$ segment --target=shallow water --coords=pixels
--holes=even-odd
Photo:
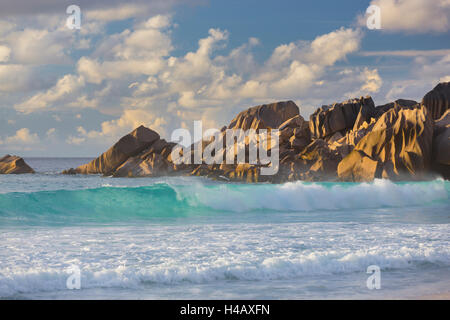
[[[450,287],[450,183],[441,180],[400,184],[380,179],[372,183],[313,183],[297,182],[278,185],[262,184],[249,185],[219,183],[196,177],[131,179],[94,176],[63,176],[56,172],[85,163],[90,159],[25,159],[39,173],[34,175],[0,176],[0,298],[39,298],[82,299],[88,298],[155,299],[211,298],[215,299],[402,298],[410,298],[439,293],[447,293]],[[381,290],[369,290],[366,285],[367,269],[371,264],[381,267]],[[70,275],[68,268],[75,265],[81,270],[81,290],[68,290],[65,282]]]

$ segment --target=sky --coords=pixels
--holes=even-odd
[[[306,118],[320,106],[370,94],[377,106],[401,98],[419,100],[439,82],[450,81],[450,0],[323,0],[309,1],[287,0],[156,0],[150,1],[90,0],[18,0],[12,1],[0,0],[0,154],[15,154],[28,157],[55,157],[98,156],[122,136],[140,125],[150,127],[169,141],[172,131],[178,128],[192,128],[194,121],[202,120],[204,128],[222,128],[239,112],[252,106],[278,101],[293,100],[299,106],[301,115]],[[77,4],[81,11],[80,29],[67,28],[67,6]],[[372,16],[365,11],[372,4],[380,9],[380,29],[368,29],[366,21]]]

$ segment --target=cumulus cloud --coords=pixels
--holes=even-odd
[[[0,62],[6,62],[8,61],[10,57],[11,49],[9,47],[2,45],[0,45]]]
[[[76,134],[68,137],[67,143],[80,144],[86,141],[100,141],[113,140],[142,124],[157,130],[163,135],[180,126],[188,126],[193,120],[204,119],[210,126],[223,124],[243,107],[280,100],[291,99],[309,104],[315,103],[317,97],[327,100],[328,94],[323,92],[322,85],[343,86],[335,90],[341,96],[349,82],[339,80],[349,77],[344,74],[338,75],[332,66],[358,50],[362,35],[358,30],[342,28],[318,37],[311,41],[299,41],[281,45],[275,48],[268,60],[258,64],[251,50],[261,44],[257,38],[251,38],[245,43],[226,54],[218,55],[218,50],[226,49],[230,35],[226,30],[210,29],[206,37],[200,39],[196,50],[177,56],[172,55],[173,48],[171,34],[172,24],[170,16],[157,15],[117,34],[107,36],[90,56],[81,57],[77,63],[76,74],[66,75],[47,91],[40,92],[23,102],[15,105],[16,110],[29,113],[44,110],[63,110],[69,108],[90,107],[119,115],[116,120],[103,122],[98,130],[87,130],[79,127]],[[357,75],[351,77],[351,85],[367,92],[377,91],[381,80],[376,70],[356,70]]]
[[[88,10],[85,16],[89,19],[104,21],[124,20],[133,17],[139,16],[146,12],[146,7],[144,3],[139,4],[135,4],[127,3],[129,4],[119,5],[121,4],[111,7],[96,9]]]
[[[51,128],[47,130],[46,135],[48,137],[53,137],[55,135],[56,131],[56,130],[55,128]]]
[[[380,51],[363,51],[359,53],[359,55],[369,57],[387,56],[400,57],[413,57],[424,56],[428,57],[435,56],[439,57],[440,56],[444,56],[450,54],[450,49],[439,49],[435,50],[402,50]]]
[[[436,32],[446,32],[450,30],[450,1],[444,0],[372,0],[370,4],[380,7],[381,11],[381,26],[382,30],[391,31],[401,31],[417,33]],[[366,26],[366,17],[360,16],[358,20],[361,26]]]
[[[164,118],[157,116],[146,111],[137,109],[133,110],[125,110],[121,117],[115,120],[110,121],[106,121],[101,124],[101,130],[95,130],[87,131],[81,126],[77,128],[78,135],[72,135],[65,141],[70,144],[78,145],[84,142],[88,139],[92,143],[98,143],[103,144],[106,142],[110,143],[114,141],[119,137],[124,135],[141,125],[149,127],[161,134],[166,133],[164,126],[167,122]]]
[[[37,110],[47,109],[56,107],[56,104],[61,102],[71,96],[72,96],[78,92],[80,88],[84,87],[85,83],[83,76],[65,75],[51,88],[45,92],[38,93],[27,100],[21,103],[14,106],[16,110],[25,113],[30,113]]]
[[[30,133],[30,130],[27,128],[23,128],[16,131],[15,135],[7,137],[4,140],[0,139],[0,144],[3,145],[12,146],[19,145],[17,146],[30,145],[35,144],[39,142],[39,138],[37,134],[35,133]]]
[[[377,69],[370,70],[369,68],[364,68],[364,70],[362,74],[363,78],[365,81],[363,85],[360,90],[362,91],[366,91],[370,93],[378,92],[382,84],[382,80],[379,74]]]
[[[30,68],[22,65],[12,64],[0,64],[0,92],[14,92],[24,90],[30,85],[31,78],[32,72]]]
[[[205,31],[205,36],[199,39],[195,49],[181,54],[175,54],[172,32],[175,27],[171,15],[156,15],[148,19],[137,19],[126,28],[114,34],[106,34],[94,21],[107,22],[107,17],[101,18],[105,8],[99,7],[84,21],[100,33],[94,35],[84,35],[82,29],[73,40],[73,34],[54,26],[46,33],[38,26],[21,30],[13,26],[9,34],[16,32],[19,37],[40,36],[55,55],[63,59],[69,53],[57,46],[59,38],[69,37],[72,44],[78,43],[77,48],[91,47],[76,62],[73,72],[58,77],[51,86],[34,92],[14,104],[15,110],[27,114],[48,111],[65,112],[70,109],[77,115],[79,108],[92,108],[115,119],[99,123],[97,128],[83,124],[70,134],[65,136],[66,143],[74,145],[96,144],[106,146],[141,124],[160,132],[163,137],[168,138],[172,129],[190,126],[194,120],[203,120],[205,128],[223,126],[238,112],[247,107],[258,104],[290,99],[300,104],[302,114],[306,116],[323,103],[335,99],[348,98],[353,94],[378,92],[382,81],[377,69],[367,69],[349,66],[350,73],[341,73],[337,63],[347,64],[346,58],[359,50],[362,36],[360,31],[350,28],[343,28],[318,36],[311,41],[296,41],[276,46],[266,61],[257,61],[254,52],[262,43],[259,39],[251,37],[241,45],[229,48],[229,38],[233,36],[226,30],[214,28]],[[6,46],[12,48],[8,55],[9,63],[16,61],[23,68],[29,64],[52,64],[47,56],[39,60],[19,45],[20,41],[11,37]],[[2,81],[0,64],[0,90],[12,89],[11,84]],[[130,7],[123,9],[123,17],[134,10]],[[348,87],[360,89],[356,92],[348,92]],[[45,136],[54,136],[54,131]]]
[[[77,68],[79,74],[83,75],[88,82],[99,84],[105,79],[119,79],[128,75],[154,75],[164,67],[165,63],[162,58],[168,55],[173,48],[169,34],[165,29],[170,26],[170,17],[158,15],[149,19],[145,22],[141,24],[133,31],[127,29],[119,34],[114,35],[99,44],[93,56],[101,57],[101,59],[87,57],[83,57],[78,61]]]
[[[69,41],[71,35],[66,30],[58,31],[51,31],[43,29],[26,29],[24,30],[16,31],[9,34],[4,40],[10,47],[11,60],[17,63],[26,64],[60,64],[67,63],[71,61],[65,50]]]
[[[429,91],[440,82],[450,81],[450,54],[437,59],[433,57],[419,57],[415,59],[411,67],[412,72],[410,77],[405,79],[396,80],[392,82],[390,90],[387,92],[386,96],[387,100],[394,100],[400,97],[408,97],[420,101],[425,93]]]

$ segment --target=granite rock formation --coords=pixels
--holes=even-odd
[[[188,149],[160,138],[156,132],[141,126],[121,139],[105,153],[90,163],[64,172],[86,174],[97,173],[119,177],[150,177],[166,175],[185,175],[204,176],[225,181],[266,182],[276,183],[297,180],[320,181],[368,181],[378,178],[414,180],[431,178],[439,175],[448,179],[450,175],[450,157],[449,153],[450,123],[450,83],[441,83],[424,96],[421,105],[413,100],[400,99],[384,105],[376,107],[371,97],[363,97],[321,107],[315,111],[307,122],[300,114],[298,106],[292,101],[279,102],[250,108],[241,112],[214,136],[197,142]],[[230,145],[224,144],[230,133],[244,132],[244,139],[233,141]],[[176,146],[187,161],[180,164],[172,159],[172,152]],[[275,164],[263,157],[261,152],[271,155],[277,155]],[[250,148],[258,148],[258,157],[250,161]],[[244,163],[238,159],[238,150],[245,150]],[[272,175],[262,175],[262,169],[276,169]],[[274,129],[279,143],[274,145]],[[233,161],[224,163],[230,153]],[[206,156],[208,149],[214,161]],[[254,138],[248,132],[255,132],[258,137]],[[195,157],[195,150],[199,151],[200,157]]]
[[[431,163],[431,159],[433,131],[433,122],[426,107],[412,109],[394,108],[389,110],[380,117],[372,128],[357,144],[350,154],[345,157],[339,164],[337,169],[339,178],[346,181],[369,181],[375,178],[384,178],[394,180],[399,180],[407,178],[419,179],[423,178],[423,174],[427,173]]]
[[[86,174],[95,174],[112,175],[116,170],[119,167],[127,160],[131,157],[137,155],[146,148],[152,145],[155,141],[159,140],[159,134],[154,131],[143,126],[140,126],[122,138],[108,150],[100,156],[89,163],[81,166],[75,169],[70,169],[62,173],[73,174],[77,173]]]
[[[16,174],[35,173],[35,171],[27,164],[26,163],[23,158],[16,156],[7,155],[1,158],[0,159],[0,174]]]
[[[422,100],[421,104],[427,108],[429,112],[433,119],[439,119],[450,107],[450,82],[446,82],[444,83],[440,83],[432,90],[425,95]]]

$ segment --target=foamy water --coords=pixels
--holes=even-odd
[[[93,176],[61,176],[46,170],[36,175],[0,176],[0,298],[120,298],[169,298],[260,299],[335,298],[411,298],[448,291],[450,280],[450,184],[442,180],[411,183],[395,183],[381,179],[370,183],[309,183],[299,182],[276,185],[221,184],[200,178],[116,179]],[[371,264],[381,267],[382,287],[379,291],[366,288],[367,269]],[[81,273],[81,290],[69,290],[65,284],[70,274],[68,267],[78,266]],[[70,160],[53,160],[61,167],[72,167]]]

